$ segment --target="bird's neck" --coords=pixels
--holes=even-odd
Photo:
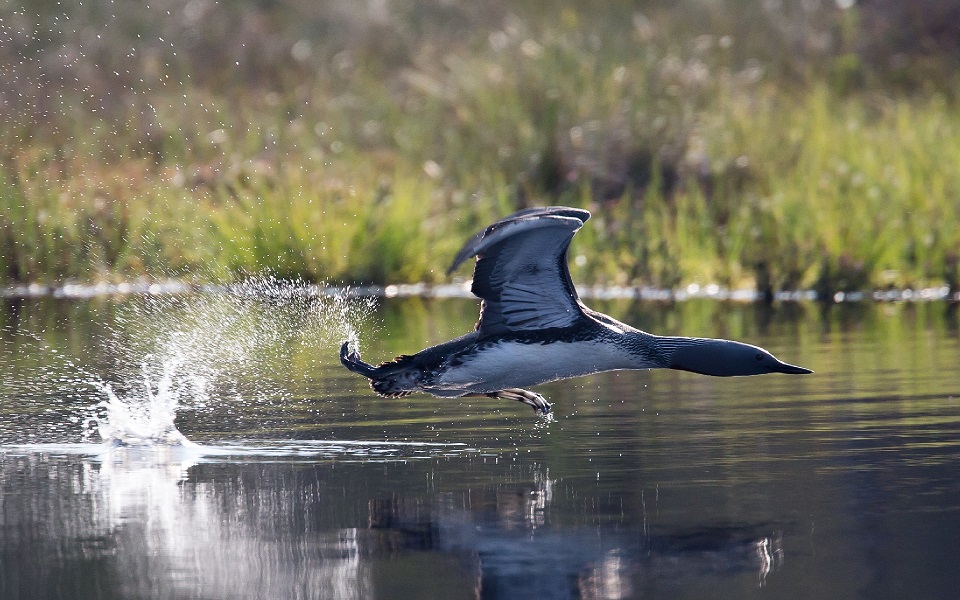
[[[658,336],[635,330],[624,334],[625,343],[633,362],[633,368],[668,368],[685,370],[706,374],[706,370],[699,357],[718,349],[721,341],[713,339],[665,336]]]

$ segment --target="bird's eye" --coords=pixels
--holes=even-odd
[[[763,359],[763,355],[759,353],[758,352],[755,356],[755,358],[757,361],[761,361]]]

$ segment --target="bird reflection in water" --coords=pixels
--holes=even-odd
[[[5,527],[0,527],[0,544],[8,558],[4,586],[24,597],[50,597],[65,589],[82,590],[109,580],[130,595],[228,598],[374,597],[501,598],[631,598],[663,583],[691,577],[738,577],[752,573],[762,582],[783,563],[782,544],[770,524],[729,525],[658,531],[620,517],[596,518],[598,499],[573,482],[552,478],[546,467],[533,462],[509,471],[496,484],[480,457],[375,463],[270,459],[264,461],[149,454],[142,450],[116,449],[103,456],[0,455]],[[82,550],[51,566],[49,551],[73,546]],[[17,522],[37,525],[27,529],[8,526]],[[45,563],[43,572],[27,567]]]

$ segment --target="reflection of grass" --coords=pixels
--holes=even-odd
[[[494,3],[485,17],[465,6],[396,7],[388,20],[315,7],[243,14],[207,7],[205,36],[195,28],[199,3],[188,10],[160,11],[146,30],[141,12],[115,14],[97,41],[84,37],[82,23],[98,23],[95,9],[71,15],[78,24],[73,34],[51,19],[51,38],[7,46],[24,57],[14,82],[37,81],[8,103],[14,113],[0,131],[0,280],[101,279],[166,274],[220,279],[266,269],[283,276],[375,282],[437,280],[460,242],[490,220],[527,204],[568,203],[592,207],[597,216],[577,239],[576,280],[672,286],[693,280],[773,290],[815,285],[824,292],[957,282],[960,163],[960,110],[947,96],[891,99],[863,83],[880,77],[846,48],[857,47],[853,14],[836,13],[836,21],[753,19],[760,7],[746,2],[741,17],[690,2],[642,15],[624,7],[511,11]],[[818,55],[796,54],[792,42],[838,31],[835,46]],[[323,35],[301,32],[307,22]]]

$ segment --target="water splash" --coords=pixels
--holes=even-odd
[[[84,441],[117,446],[183,446],[191,443],[176,427],[177,413],[183,410],[215,409],[227,413],[259,403],[284,401],[289,394],[283,384],[293,360],[317,361],[336,354],[317,350],[318,346],[333,347],[346,338],[358,343],[360,324],[365,322],[374,306],[373,299],[349,297],[348,293],[327,294],[318,286],[257,276],[233,285],[197,294],[135,297],[124,303],[106,335],[105,350],[111,357],[112,375],[87,376],[85,384],[93,390],[93,402],[81,417]]]
[[[184,393],[178,381],[178,370],[182,361],[176,358],[163,362],[161,378],[155,384],[151,379],[147,363],[143,364],[143,396],[120,397],[110,383],[97,380],[90,383],[106,398],[94,406],[93,414],[87,419],[84,435],[88,442],[96,436],[104,443],[114,446],[181,446],[191,444],[175,425],[175,417]],[[194,397],[201,397],[205,394],[203,377],[190,377],[194,384]]]

